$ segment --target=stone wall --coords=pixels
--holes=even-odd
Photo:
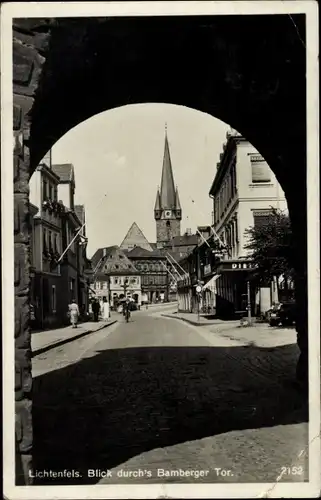
[[[14,250],[15,326],[15,429],[17,455],[16,460],[16,485],[31,484],[30,472],[32,468],[32,385],[31,362],[31,338],[29,322],[30,308],[30,256],[29,197],[30,156],[28,147],[30,134],[31,118],[31,112],[43,64],[45,60],[43,56],[48,43],[49,31],[46,22],[39,20],[20,20],[13,23],[13,110],[14,156]]]
[[[166,242],[173,237],[181,235],[180,234],[180,227],[181,223],[180,220],[170,220],[169,219],[170,225],[169,229],[167,225],[168,220],[157,220],[156,223],[156,232],[157,242]]]

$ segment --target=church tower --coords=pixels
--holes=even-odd
[[[167,244],[174,236],[180,236],[180,225],[182,216],[182,212],[179,199],[178,191],[175,187],[168,142],[167,133],[167,129],[165,129],[165,143],[161,181],[161,185],[157,192],[154,212],[154,216],[156,223],[156,235],[157,247],[160,248]]]

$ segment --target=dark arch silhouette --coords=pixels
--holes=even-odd
[[[38,163],[49,149],[69,130],[97,113],[128,104],[148,102],[177,104],[205,112],[229,124],[245,136],[264,157],[274,172],[286,195],[294,234],[293,256],[296,274],[296,298],[300,314],[297,319],[298,342],[301,352],[297,377],[307,385],[308,372],[306,210],[306,83],[305,14],[294,15],[153,17],[24,19],[15,19],[13,23],[13,78],[14,132],[19,137],[14,150],[15,235],[15,294],[16,412],[21,421],[19,450],[22,454],[24,469],[28,470],[32,444],[30,396],[31,386],[30,331],[28,327],[29,305],[29,238],[26,217],[28,210],[28,180]],[[23,418],[27,407],[28,419]]]

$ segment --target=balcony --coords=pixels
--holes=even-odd
[[[53,200],[49,199],[51,198],[47,198],[43,201],[42,206],[42,207],[45,212],[48,211],[50,215],[51,214],[55,214],[58,215],[63,213],[65,212],[65,208],[63,204],[60,202]]]

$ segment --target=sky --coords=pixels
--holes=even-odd
[[[52,148],[52,163],[73,163],[75,171],[75,204],[84,204],[86,212],[86,228],[88,240],[88,256],[91,257],[97,248],[112,245],[120,245],[132,223],[136,222],[150,242],[156,242],[156,224],[154,218],[154,207],[157,189],[160,184],[164,149],[165,129],[166,122],[170,152],[175,183],[178,187],[182,210],[181,233],[190,227],[194,233],[197,225],[211,224],[212,201],[208,196],[229,126],[213,117],[196,110],[177,105],[148,103],[131,105],[113,109],[91,117],[66,133]]]

